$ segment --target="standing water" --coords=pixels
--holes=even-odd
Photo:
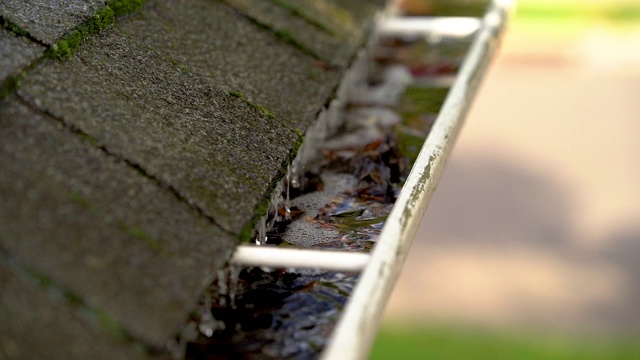
[[[384,223],[425,140],[472,40],[471,36],[451,37],[417,33],[413,35],[380,35],[364,59],[366,65],[360,76],[353,76],[343,94],[325,113],[315,133],[309,132],[297,158],[276,190],[266,215],[257,226],[255,240],[257,246],[317,248],[335,251],[355,251],[368,252],[374,247]],[[358,274],[315,270],[230,267],[218,272],[218,278],[202,297],[198,310],[194,312],[179,337],[167,346],[174,357],[192,359],[224,358],[289,359],[305,359],[317,357],[325,346],[347,300],[358,279]]]

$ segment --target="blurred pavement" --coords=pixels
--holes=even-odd
[[[385,322],[393,323],[416,320],[561,331],[606,335],[640,333],[640,159],[640,79],[640,30],[621,32],[606,28],[592,28],[575,36],[541,37],[514,27],[508,33],[499,55],[486,77],[420,229],[386,312]]]

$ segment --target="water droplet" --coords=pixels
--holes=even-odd
[[[286,196],[284,200],[285,218],[285,220],[291,220],[291,206],[290,193],[290,189],[292,177],[292,173],[291,166],[290,166],[287,171],[286,184]]]
[[[264,217],[259,220],[256,238],[255,240],[255,244],[260,246],[261,245],[265,245],[267,240],[266,231],[266,217]]]
[[[217,284],[219,296],[218,297],[218,301],[220,306],[226,306],[226,301],[229,290],[227,285],[228,275],[229,272],[228,267],[224,267],[224,268],[217,271]]]
[[[205,297],[201,316],[200,321],[198,327],[201,333],[207,337],[211,337],[215,331],[220,330],[224,330],[225,326],[224,322],[215,319],[211,311],[211,298],[210,294],[206,294]]]
[[[232,309],[236,309],[236,305],[235,301],[238,288],[239,277],[241,269],[242,268],[238,266],[230,265],[229,268],[229,293],[230,305]]]

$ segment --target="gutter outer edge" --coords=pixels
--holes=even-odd
[[[329,344],[320,356],[322,360],[344,359],[365,359],[368,355],[375,339],[384,309],[399,275],[409,250],[432,195],[435,190],[468,110],[490,61],[497,49],[509,18],[513,10],[513,2],[509,0],[494,0],[483,18],[481,27],[476,35],[453,86],[445,101],[436,121],[421,150],[417,160],[390,215],[387,220],[369,261],[358,282],[333,333]]]

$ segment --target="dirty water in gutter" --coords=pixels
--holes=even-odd
[[[313,144],[306,144],[277,190],[267,214],[256,230],[256,245],[368,252],[374,247],[380,231],[425,140],[472,40],[471,36],[454,38],[417,35],[389,36],[379,35],[374,46],[370,46],[363,74],[349,85],[339,109],[321,132],[328,133]],[[178,338],[167,345],[170,357],[192,359],[246,358],[255,359],[305,359],[318,357],[325,346],[347,300],[358,280],[358,274],[304,269],[278,269],[230,266],[218,273],[218,278],[201,299],[198,310],[194,312]]]

